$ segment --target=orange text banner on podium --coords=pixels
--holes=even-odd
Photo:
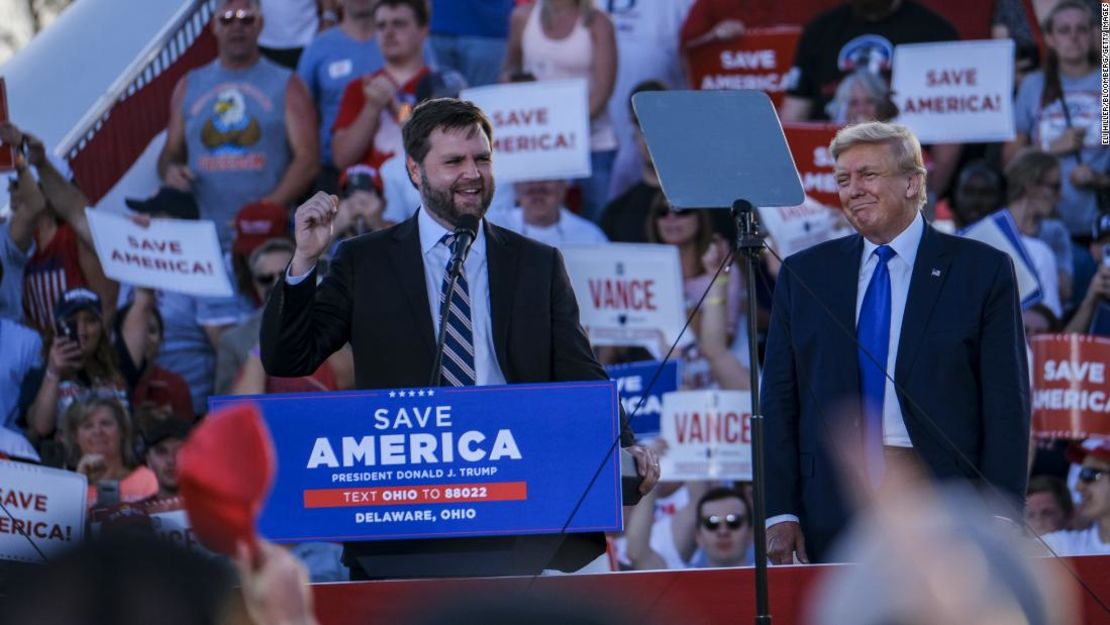
[[[765,29],[754,29],[737,38],[721,42],[711,42],[688,51],[688,64],[691,87],[700,90],[730,90],[749,89],[763,91],[769,95],[777,108],[785,95],[787,77],[793,64],[797,44],[802,29],[795,27],[776,27]]]
[[[1107,338],[1074,334],[1039,335],[1032,339],[1034,358],[1033,385],[1033,431],[1036,436],[1060,438],[1084,438],[1097,435],[1110,436],[1110,342]]]

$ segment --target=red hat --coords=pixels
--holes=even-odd
[[[256,544],[256,522],[273,482],[275,471],[275,455],[270,434],[255,404],[244,402],[210,413],[194,430],[180,450],[178,457],[179,488],[192,526],[200,541],[211,550],[231,556],[235,556],[237,543]]]
[[[347,168],[340,176],[339,182],[345,196],[357,190],[366,190],[375,189],[380,197],[384,192],[384,185],[378,168],[364,163],[360,163]]]
[[[1074,443],[1066,450],[1066,456],[1069,461],[1075,464],[1081,464],[1088,456],[1092,456],[1099,460],[1106,462],[1110,462],[1110,438],[1104,437],[1092,437],[1081,443]]]
[[[243,206],[234,219],[235,237],[232,250],[235,255],[246,257],[256,248],[272,238],[289,238],[288,213],[284,207],[270,202],[260,201]]]

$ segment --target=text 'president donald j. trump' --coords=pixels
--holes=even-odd
[[[906,127],[874,121],[841,129],[830,145],[842,208],[857,234],[815,246],[786,259],[776,287],[766,352],[762,397],[766,423],[768,552],[773,562],[828,561],[830,544],[849,522],[851,495],[841,477],[833,442],[850,441],[872,480],[881,480],[885,464],[910,458],[936,479],[965,479],[1013,503],[1015,513],[1024,497],[1029,429],[1029,381],[1021,313],[1013,266],[1007,255],[983,244],[937,232],[924,220],[925,176],[920,143]]]
[[[493,193],[491,124],[479,108],[468,102],[443,97],[417,105],[403,128],[407,170],[423,201],[416,215],[394,227],[344,241],[322,282],[316,286],[316,262],[332,241],[331,224],[338,205],[335,197],[319,193],[297,209],[295,217],[296,250],[284,280],[272,293],[264,313],[261,336],[262,361],[269,375],[296,376],[311,374],[328,356],[349,342],[352,346],[357,388],[403,388],[427,385],[434,365],[441,298],[445,298],[449,283],[447,269],[464,215],[482,220],[450,297],[446,346],[439,372],[444,382],[455,386],[609,379],[595,358],[579,321],[577,303],[559,251],[484,221]],[[600,559],[606,547],[601,533],[346,544],[345,557],[354,578],[395,576],[388,570],[366,570],[372,558],[437,553],[453,559],[462,553],[484,553],[465,574],[534,574],[545,568],[573,571]],[[652,451],[632,443],[632,433],[625,423],[621,441],[635,457],[642,477],[641,491],[646,492],[659,479],[658,461]],[[426,575],[447,574],[431,566]],[[504,566],[494,564],[503,555]]]

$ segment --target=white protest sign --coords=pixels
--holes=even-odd
[[[961,236],[982,242],[1008,254],[1013,261],[1022,306],[1027,307],[1043,300],[1043,291],[1033,262],[1021,240],[1021,236],[1013,219],[1008,210],[1002,209],[975,223],[960,233]]]
[[[214,223],[210,221],[163,219],[152,219],[148,229],[136,224],[129,217],[98,210],[86,210],[97,253],[106,275],[116,281],[138,286],[203,296],[232,296],[234,292],[224,265]]]
[[[892,89],[899,114],[896,121],[909,127],[922,143],[997,142],[1012,140],[1015,136],[1012,99],[1014,55],[1013,41],[1009,39],[899,45],[895,47],[892,74]]]
[[[587,85],[585,80],[576,79],[483,86],[460,92],[460,99],[472,101],[486,113],[493,125],[493,167],[496,180],[500,183],[534,180],[583,178],[591,176],[589,115]]]
[[[647,348],[657,359],[678,338],[685,321],[685,302],[678,251],[676,247],[667,245],[613,243],[601,246],[569,246],[563,249],[566,267],[580,308],[580,320],[593,345],[637,345]],[[692,333],[686,332],[679,348],[694,341]]]
[[[0,560],[11,560],[38,563],[81,542],[84,535],[87,492],[87,481],[84,475],[73,472],[8,461],[0,461],[0,500],[7,511],[0,515]]]
[[[727,391],[707,390],[671,392],[664,395],[661,423],[661,436],[669,446],[660,461],[662,480],[694,480],[717,479],[752,480],[751,445],[751,393],[747,391]]]
[[[772,239],[775,249],[782,258],[817,244],[852,233],[852,229],[842,217],[840,211],[823,205],[807,195],[802,205],[789,207],[758,207],[760,222]]]

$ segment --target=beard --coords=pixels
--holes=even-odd
[[[485,179],[481,179],[478,197],[480,201],[476,207],[460,207],[456,201],[455,193],[460,189],[460,185],[455,185],[445,188],[436,187],[432,185],[427,177],[425,169],[421,166],[420,170],[421,182],[421,195],[423,206],[432,214],[454,227],[463,214],[472,214],[479,219],[483,218],[490,205],[494,191],[494,183],[491,177],[487,185]]]

